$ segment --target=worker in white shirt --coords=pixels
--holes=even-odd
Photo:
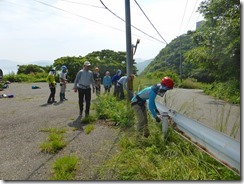
[[[117,83],[118,88],[119,90],[118,89],[119,93],[119,97],[120,99],[124,99],[125,97],[124,92],[124,88],[125,90],[129,89],[127,87],[127,83],[130,78],[132,78],[133,80],[134,76],[132,73],[130,76],[124,76],[119,79]]]

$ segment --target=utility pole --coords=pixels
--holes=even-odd
[[[182,48],[181,35],[180,38],[180,69],[179,67],[180,73],[180,79],[182,83]]]
[[[125,0],[125,11],[126,35],[126,69],[127,75],[128,77],[132,75],[133,73],[133,60],[131,38],[131,24],[130,7],[130,0]],[[132,98],[133,94],[133,80],[128,80],[127,84],[128,88],[127,92],[128,98],[129,101]]]

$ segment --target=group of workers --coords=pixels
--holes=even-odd
[[[98,66],[95,69],[93,73],[90,68],[92,64],[88,61],[84,61],[84,66],[76,75],[73,88],[75,94],[78,90],[79,112],[80,117],[83,117],[84,101],[86,102],[85,113],[85,117],[89,116],[91,97],[91,90],[99,96],[101,91],[101,80],[105,89],[105,93],[110,93],[110,90],[113,84],[114,86],[114,91],[113,95],[121,99],[124,99],[124,89],[128,90],[127,85],[128,80],[132,80],[134,77],[134,75],[120,77],[122,73],[121,70],[117,70],[114,76],[110,77],[110,72],[106,71],[105,75],[102,80],[101,79]],[[131,105],[134,110],[137,117],[138,122],[137,127],[138,132],[147,138],[150,134],[148,127],[147,108],[146,102],[148,99],[148,108],[156,122],[161,122],[160,114],[156,106],[155,101],[157,95],[163,97],[165,93],[169,90],[173,89],[174,83],[171,78],[166,76],[167,77],[163,77],[160,83],[147,87],[136,93],[131,99]],[[55,92],[56,88],[55,75],[55,70],[51,69],[47,78],[47,82],[49,83],[50,93],[47,103],[55,103]],[[66,65],[61,67],[61,72],[59,76],[60,82],[60,101],[67,100],[65,96],[66,85],[67,81],[67,69]]]

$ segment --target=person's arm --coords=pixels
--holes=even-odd
[[[83,72],[79,71],[76,76],[74,83],[74,85],[73,89],[76,90],[75,93],[77,90],[77,85],[79,80],[81,76],[81,73]]]
[[[156,118],[157,116],[156,111],[155,113],[156,104],[155,103],[155,99],[157,94],[153,91],[151,91],[149,95],[149,109],[153,117]]]
[[[90,82],[92,84],[93,92],[95,92],[95,82],[92,71],[91,73]]]
[[[105,80],[106,76],[104,76],[103,79],[103,84],[105,87]]]
[[[126,78],[123,83],[123,86],[126,91],[128,88],[127,86],[129,85],[127,85],[129,78],[130,77],[126,77]]]

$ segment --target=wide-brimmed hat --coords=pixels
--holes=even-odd
[[[92,64],[88,61],[85,61],[84,64],[84,66],[90,66]]]

